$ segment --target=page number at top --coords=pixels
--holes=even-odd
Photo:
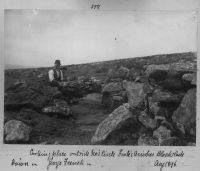
[[[101,5],[97,4],[92,4],[91,7],[91,9],[95,10],[99,10]]]

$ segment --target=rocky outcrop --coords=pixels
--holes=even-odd
[[[122,83],[118,82],[112,82],[107,84],[102,88],[102,92],[103,94],[106,93],[115,93],[119,92],[123,90]]]
[[[35,137],[30,141],[35,143],[46,142],[50,144],[55,142],[64,143],[58,139],[64,135],[69,139],[70,129],[77,128],[76,137],[90,137],[98,123],[99,125],[92,139],[92,144],[121,145],[165,145],[169,146],[173,145],[194,145],[196,138],[196,102],[197,68],[194,53],[185,53],[183,54],[177,54],[159,55],[155,57],[129,59],[80,65],[74,65],[63,67],[64,79],[71,82],[65,82],[58,88],[50,86],[47,75],[49,68],[27,69],[14,70],[5,72],[5,92],[4,96],[5,102],[5,118],[4,123],[14,120],[20,121],[27,125],[31,126],[33,130],[31,136]],[[79,99],[85,95],[93,92],[102,93],[97,102],[104,116],[97,116],[94,109],[97,105],[91,106]],[[95,118],[95,122],[78,113],[80,111],[78,102],[83,105],[83,113],[94,113]],[[81,122],[76,122],[77,117],[81,117],[89,124],[84,124],[84,128],[79,130],[79,126],[82,127]],[[71,115],[71,108],[74,113],[74,117],[65,118],[60,116],[67,116]],[[10,142],[20,142],[25,140],[15,140]],[[99,100],[102,96],[102,106]],[[105,119],[107,113],[112,113]],[[89,105],[89,110],[84,111]],[[103,109],[103,105],[109,107]],[[97,77],[105,81],[98,80]],[[71,125],[67,129],[66,125]],[[84,130],[88,130],[87,134]],[[91,142],[87,139],[87,143]],[[47,135],[48,138],[43,138]],[[64,88],[69,87],[69,89]]]
[[[148,135],[143,134],[145,135],[140,136],[138,140],[138,146],[158,146],[159,144],[158,140],[154,137],[152,137]]]
[[[185,95],[181,102],[180,106],[177,109],[173,114],[172,118],[175,123],[183,125],[185,130],[188,132],[193,128],[196,130],[196,88],[195,88],[188,90],[188,91]]]
[[[145,73],[146,71],[147,76],[151,77],[151,74],[155,73],[159,71],[160,71],[160,76],[163,77],[159,79],[161,79],[166,78],[168,75],[173,76],[180,76],[178,75],[183,74],[191,72],[196,72],[196,68],[197,66],[196,62],[192,62],[188,61],[189,62],[181,62],[166,64],[155,65],[153,64],[154,65],[149,65],[146,70]]]
[[[115,68],[109,69],[106,80],[107,81],[109,82],[110,81],[113,79],[120,78],[121,80],[128,79],[129,81],[130,77],[130,70],[127,68],[123,66],[118,67],[120,68]]]
[[[11,120],[5,123],[7,124],[4,125],[4,129],[5,141],[8,142],[12,143],[21,142],[25,142],[29,141],[30,137],[31,128],[22,122],[20,121],[15,120]]]
[[[173,90],[178,90],[183,89],[188,86],[185,86],[182,81],[182,76],[187,73],[195,73],[196,71],[196,62],[180,62],[176,63],[167,64],[155,65],[149,65],[146,70],[146,73],[148,77],[151,84],[155,86],[160,86],[166,89]]]
[[[40,109],[44,106],[51,102],[52,99],[57,97],[61,97],[62,95],[60,91],[59,91],[57,87],[54,87],[48,86],[46,82],[40,82],[38,81],[34,83],[27,83],[26,86],[20,87],[22,86],[17,87],[15,90],[9,91],[7,92],[7,96],[5,97],[4,102],[5,108],[10,110],[12,109],[26,107],[31,107],[36,109]]]
[[[192,85],[196,85],[197,83],[197,77],[196,73],[186,73],[188,74],[184,74],[182,77],[182,80],[186,82],[188,82]]]
[[[139,116],[138,117],[139,122],[141,122],[144,126],[145,127],[148,129],[154,130],[155,129],[157,125],[155,120],[150,117],[146,112],[141,112]]]
[[[162,102],[160,103],[164,102],[179,103],[184,95],[183,93],[179,93],[179,94],[172,93],[168,91],[164,90],[166,91],[160,89],[156,89],[153,94],[152,96],[152,100],[155,102]]]
[[[123,87],[126,91],[128,100],[128,102],[132,108],[142,108],[144,104],[144,88],[143,90],[144,84],[142,83],[132,82],[128,81],[124,81],[123,83]]]
[[[117,107],[123,103],[124,101],[124,94],[122,84],[121,82],[111,82],[105,85],[104,86],[102,90],[102,95],[103,93],[102,99],[102,103],[103,105],[111,108],[116,107]]]
[[[160,146],[181,146],[182,144],[181,140],[179,138],[175,137],[171,137],[167,138],[163,140],[160,142]]]
[[[121,135],[124,131],[127,135],[129,133],[127,132],[135,131],[136,130],[138,126],[137,119],[135,114],[131,112],[130,105],[126,103],[120,106],[111,113],[106,119],[101,122],[97,128],[95,133],[91,141],[92,144],[109,144],[109,140],[110,141],[114,139],[120,142],[119,137],[120,139],[119,132]]]
[[[161,126],[153,132],[153,136],[157,138],[160,144],[164,139],[171,137],[172,131],[163,126]]]

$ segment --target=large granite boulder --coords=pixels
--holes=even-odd
[[[190,132],[191,128],[194,128],[196,131],[196,88],[195,88],[188,90],[188,91],[183,98],[180,104],[180,105],[175,112],[174,112],[172,117],[173,121],[184,126],[186,132]]]
[[[102,93],[107,93],[105,92],[112,93],[119,92],[123,90],[122,83],[118,82],[113,82],[106,84],[102,89]]]
[[[94,144],[110,144],[109,140],[114,142],[117,143],[121,140],[119,140],[121,134],[126,134],[126,136],[129,132],[134,131],[138,128],[138,126],[136,114],[135,114],[132,112],[129,104],[126,103],[120,106],[116,109],[104,120],[99,124],[93,137],[92,138],[91,143]]]
[[[128,102],[132,108],[139,108],[141,109],[144,105],[144,98],[145,94],[144,91],[143,87],[144,89],[144,84],[142,83],[133,82],[127,81],[123,81],[123,88],[126,90],[127,94]]]
[[[143,112],[140,113],[138,117],[139,122],[141,123],[148,129],[154,130],[155,129],[157,125],[155,120],[150,117],[147,113],[143,111]]]
[[[158,116],[162,116],[168,118],[170,118],[173,113],[172,110],[173,112],[173,107],[169,108],[170,107],[165,107],[161,106],[159,102],[154,102],[156,103],[152,103],[150,106],[150,110],[149,108],[150,115],[155,116],[155,117]]]
[[[121,104],[123,101],[123,90],[122,83],[120,82],[111,82],[107,84],[103,87],[102,92],[103,96],[102,94],[102,104],[105,106],[110,107],[112,108],[118,104]]]
[[[169,102],[174,103],[179,103],[184,95],[185,94],[181,92],[176,94],[174,93],[169,92],[169,91],[158,89],[156,89],[153,94],[152,97],[152,101],[157,102],[165,103]]]
[[[153,73],[158,71],[162,71],[160,73],[160,77],[161,76],[165,77],[169,75],[178,76],[183,74],[192,72],[196,72],[196,68],[197,66],[196,62],[192,62],[189,61],[185,62],[181,62],[165,64],[156,65],[154,64],[148,66],[145,72],[149,76]]]
[[[130,70],[127,68],[123,66],[119,66],[121,67],[109,69],[107,76],[108,76],[107,78],[108,82],[109,80],[119,78],[123,80],[126,79],[130,79]]]
[[[17,120],[11,120],[7,122],[6,122],[4,126],[4,130],[5,140],[7,142],[25,142],[29,141],[30,137],[31,128],[22,122]]]
[[[146,70],[145,72],[149,79],[149,81],[152,85],[156,86],[160,86],[164,88],[165,89],[174,90],[178,90],[186,88],[182,81],[182,76],[187,73],[196,72],[196,62],[191,62],[187,61],[189,62],[182,62],[166,64],[154,65],[149,65]]]

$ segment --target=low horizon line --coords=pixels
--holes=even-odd
[[[156,56],[164,55],[177,54],[192,53],[197,53],[197,51],[188,51],[184,52],[171,53],[155,54],[146,56],[142,56],[130,57],[117,59],[113,59],[104,61],[97,61],[84,63],[70,64],[63,64],[60,66],[64,66],[79,65],[83,65],[97,63],[102,63],[112,61],[117,61],[134,58],[142,58]],[[50,66],[30,66],[14,64],[5,63],[4,66],[5,71],[7,69],[27,69],[42,68],[48,68],[53,66],[54,65]],[[8,65],[12,66],[16,66],[16,68],[6,68],[6,64],[8,67]]]

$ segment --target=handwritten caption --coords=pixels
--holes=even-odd
[[[41,163],[40,164],[40,159],[45,159],[46,163],[45,164],[46,170],[48,170],[52,168],[54,169],[58,169],[59,167],[76,166],[84,166],[89,167],[98,163],[92,163],[91,164],[90,159],[94,157],[98,157],[98,159],[105,158],[113,158],[117,159],[124,158],[153,158],[153,161],[150,166],[159,167],[161,169],[165,167],[172,168],[177,167],[178,163],[178,159],[184,157],[184,151],[177,151],[179,150],[171,151],[167,151],[161,150],[154,152],[156,151],[153,152],[149,150],[141,150],[143,151],[135,150],[127,150],[123,149],[115,150],[106,150],[98,148],[94,148],[87,150],[77,150],[70,152],[63,151],[57,150],[48,151],[48,152],[44,150],[38,150],[31,148],[28,155],[23,159],[21,158],[23,157],[17,158],[13,158],[10,163],[12,167],[38,167]],[[26,161],[27,158],[30,158],[33,157],[37,159],[33,161],[35,162]],[[37,161],[38,158],[38,163]]]

